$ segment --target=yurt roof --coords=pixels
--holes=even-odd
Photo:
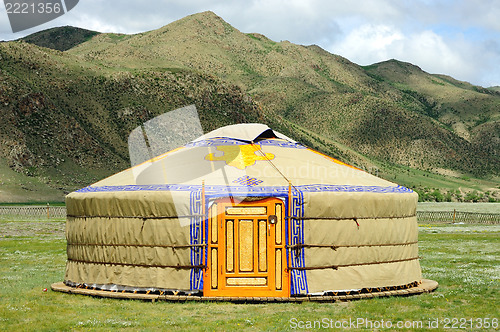
[[[240,124],[220,128],[202,136],[180,147],[100,181],[86,188],[85,191],[98,191],[105,186],[109,192],[114,187],[135,186],[130,190],[140,190],[142,186],[157,186],[154,190],[160,190],[168,185],[208,185],[259,187],[286,186],[290,183],[295,186],[339,186],[341,191],[347,186],[350,191],[383,191],[387,188],[401,188],[394,192],[412,192],[407,189],[375,176],[304,146],[262,124]]]

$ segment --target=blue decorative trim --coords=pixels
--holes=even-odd
[[[223,138],[219,138],[217,139],[210,139],[199,141],[191,142],[185,145],[186,148],[197,147],[209,147],[213,146],[236,145],[247,145],[251,143],[243,141],[231,139]],[[272,146],[285,148],[306,149],[308,148],[298,143],[291,142],[283,140],[270,139],[266,140],[262,140],[254,143],[254,144],[264,146]]]
[[[191,217],[190,224],[190,244],[194,245],[203,243],[203,224],[204,219],[200,216]],[[190,211],[191,215],[201,215],[202,213],[202,204],[205,203],[201,201],[202,197],[201,190],[197,190],[190,193]],[[192,268],[190,274],[190,290],[203,290],[203,270],[200,268]],[[190,257],[191,265],[196,266],[203,265],[203,247],[191,247]]]
[[[134,185],[112,186],[103,186],[97,187],[89,186],[81,189],[75,192],[81,193],[94,192],[105,192],[138,191],[193,191],[198,190],[202,187],[199,185],[188,185],[166,184],[155,184],[151,185]]]
[[[332,185],[317,184],[297,186],[294,187],[302,192],[360,192],[383,193],[412,193],[412,190],[402,186],[389,186],[385,187],[377,186]],[[141,191],[197,191],[201,190],[201,185],[155,184],[157,185],[136,185],[114,186],[102,186],[98,187],[90,186],[81,189],[76,192],[80,193],[101,192]],[[204,189],[208,192],[223,194],[227,194],[258,193],[262,194],[283,193],[288,193],[288,186],[260,186],[258,187],[246,186],[207,185]]]
[[[371,186],[349,185],[339,185],[317,184],[308,185],[296,186],[303,192],[362,192],[385,193],[412,193],[412,190],[402,186],[389,186],[385,187],[377,186]]]
[[[214,146],[233,145],[246,145],[250,143],[242,141],[231,139],[226,139],[220,138],[222,139],[210,139],[199,141],[190,142],[184,146],[185,148],[200,147],[210,147]]]
[[[304,244],[304,220],[299,218],[304,217],[304,204],[303,193],[298,190],[292,190],[292,202],[291,213],[293,218],[290,222],[291,232],[290,245]],[[304,270],[291,269],[291,295],[306,294],[308,293],[308,287],[306,271]],[[297,250],[290,250],[289,255],[289,266],[294,268],[301,267],[305,267],[305,257],[304,248]]]
[[[307,147],[299,143],[289,142],[290,141],[280,140],[271,139],[267,140],[263,140],[255,143],[255,144],[263,146],[272,146],[285,148],[306,149],[307,149]]]

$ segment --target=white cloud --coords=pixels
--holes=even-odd
[[[442,37],[431,31],[422,31],[422,32],[411,35],[404,47],[404,51],[400,56],[415,64],[419,65],[432,73],[459,73],[461,77],[469,77],[472,73],[470,66],[466,58],[466,54],[461,53],[459,49],[449,45],[444,41]]]
[[[465,27],[473,26],[482,27],[488,30],[492,30],[500,33],[500,2],[497,0],[461,0],[457,3],[454,3],[446,8],[446,15],[448,20],[453,21],[458,25]]]
[[[399,48],[404,37],[402,33],[395,28],[385,25],[379,25],[365,24],[347,34],[344,39],[330,47],[329,50],[333,53],[341,55],[361,65],[365,65],[389,59],[392,53]]]
[[[406,33],[392,26],[365,24],[351,31],[341,40],[328,48],[330,52],[341,55],[360,65],[367,65],[391,59],[395,59],[412,63],[431,73],[447,74],[456,78],[485,86],[490,86],[500,82],[500,70],[494,63],[500,63],[500,44],[491,42],[481,46],[465,39],[446,40],[435,32],[428,30]]]

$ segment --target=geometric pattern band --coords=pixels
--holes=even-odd
[[[292,201],[291,212],[291,219],[289,219],[290,234],[290,238],[287,245],[297,245],[304,244],[304,220],[300,218],[304,216],[304,202],[303,193],[298,190],[292,190],[291,201]],[[290,269],[291,285],[291,295],[308,294],[308,287],[306,270],[302,269]],[[298,249],[289,249],[288,254],[289,266],[293,268],[301,268],[305,267],[305,260],[304,247],[297,246]]]
[[[250,142],[236,140],[232,139],[223,139],[220,138],[216,139],[210,139],[198,141],[191,142],[185,145],[185,148],[202,147],[224,146],[233,145],[248,145]],[[303,149],[307,149],[307,147],[301,144],[282,140],[269,139],[258,141],[253,143],[254,145],[267,146],[271,146],[284,148]]]
[[[306,185],[293,186],[301,192],[358,192],[381,193],[413,193],[412,190],[402,186],[371,186],[347,185],[312,184]],[[102,192],[120,192],[143,191],[187,191],[189,192],[201,190],[202,186],[198,185],[172,184],[156,184],[152,185],[131,185],[109,186],[89,186],[81,189],[75,192],[81,193]],[[288,193],[288,186],[251,186],[205,185],[205,191],[210,192],[223,194],[236,193],[240,194],[249,193],[262,193],[260,194],[273,193]]]
[[[191,218],[189,228],[190,226],[190,245],[200,245],[204,243],[203,238],[203,228],[204,218],[201,217],[202,211],[202,195],[201,190],[190,192],[190,208]],[[190,257],[191,265],[196,267],[191,269],[190,274],[190,290],[203,290],[203,270],[200,266],[204,265],[203,258],[203,252],[204,250],[202,246],[191,246],[190,251]]]

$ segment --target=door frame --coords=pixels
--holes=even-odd
[[[206,267],[203,278],[203,290],[204,296],[238,297],[290,297],[290,275],[288,269],[287,245],[288,234],[286,218],[287,214],[287,204],[278,197],[269,197],[253,201],[244,201],[236,203],[231,197],[217,198],[207,212],[206,235],[207,242],[206,259]],[[227,236],[226,221],[233,220],[233,227],[236,228],[236,220],[247,220],[252,218],[254,228],[261,227],[261,222],[266,219],[266,247],[267,281],[265,286],[257,285],[227,285],[227,281],[230,277],[226,270],[226,258],[227,244],[223,243]],[[251,214],[252,211],[238,214],[237,209],[267,206],[266,214],[258,213]],[[240,255],[236,245],[238,239],[233,239],[233,255]],[[270,220],[270,215],[278,215],[274,224]],[[251,250],[258,251],[260,247],[254,243]],[[237,212],[232,215],[227,215],[230,208]],[[256,277],[257,272],[253,271],[249,279]],[[233,237],[240,231],[233,229]],[[237,265],[235,256],[232,262]],[[259,235],[255,229],[254,237]],[[270,212],[269,207],[274,207]],[[282,229],[278,233],[278,228]]]

